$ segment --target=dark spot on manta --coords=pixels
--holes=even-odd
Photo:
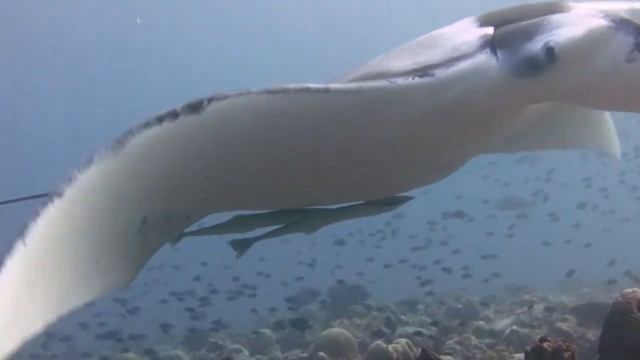
[[[185,104],[180,107],[180,113],[183,115],[188,115],[197,114],[203,111],[204,109],[207,104],[206,99],[202,98],[201,99],[197,99],[193,101],[189,102]]]
[[[412,77],[415,79],[431,78],[435,77],[435,74],[431,71],[427,70],[417,69],[420,70],[412,74]]]
[[[172,109],[154,117],[132,128],[119,137],[109,149],[110,152],[115,152],[126,146],[132,138],[149,129],[168,122],[172,122],[187,116],[192,115],[199,114],[206,110],[211,104],[221,102],[230,99],[245,96],[266,94],[269,95],[294,94],[299,93],[299,94],[322,93],[326,94],[331,92],[330,86],[324,85],[311,86],[307,85],[305,86],[285,86],[260,90],[246,90],[233,93],[223,93],[217,94],[207,97],[195,99],[183,105],[176,109]]]
[[[609,16],[608,19],[611,23],[616,31],[631,37],[633,43],[631,48],[626,56],[625,60],[627,64],[635,63],[640,57],[640,23],[637,22],[629,18],[621,16]]]
[[[283,86],[267,89],[260,92],[265,94],[274,95],[288,94],[301,93],[313,94],[314,93],[327,94],[331,92],[330,86]],[[259,94],[260,91],[250,91],[246,93],[252,93]]]

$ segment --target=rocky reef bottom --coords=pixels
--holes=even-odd
[[[513,288],[505,295],[474,298],[460,295],[447,296],[446,301],[433,298],[407,299],[391,304],[377,304],[363,297],[355,303],[344,300],[357,299],[354,295],[363,291],[356,285],[340,284],[326,301],[320,301],[302,291],[289,299],[295,308],[291,313],[296,317],[263,316],[255,330],[241,335],[191,328],[184,335],[179,349],[151,348],[123,351],[117,354],[102,355],[101,359],[222,360],[428,360],[622,360],[640,359],[640,289],[627,289],[611,302],[585,302],[575,297],[542,294],[527,288]]]

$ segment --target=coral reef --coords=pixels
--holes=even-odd
[[[355,360],[359,358],[359,352],[357,343],[352,334],[345,330],[340,328],[330,328],[319,334],[311,350],[311,354],[323,353],[331,360]]]
[[[351,306],[359,305],[363,303],[371,297],[365,287],[359,284],[349,284],[345,282],[339,282],[327,290],[327,295],[329,303],[329,313],[333,314],[337,317],[344,316]]]
[[[422,348],[419,355],[417,360],[442,360],[441,358],[430,350],[425,348]]]
[[[563,340],[553,340],[544,336],[539,338],[537,344],[526,350],[524,354],[524,360],[576,360],[576,347]]]
[[[271,330],[267,329],[261,329],[254,332],[247,340],[248,349],[252,354],[265,356],[273,354],[278,354],[281,352],[280,347],[277,342],[277,337]]]
[[[376,303],[369,300],[363,287],[344,283],[333,287],[324,299],[309,303],[305,300],[295,302],[304,305],[288,316],[275,314],[261,323],[257,329],[247,333],[233,334],[217,332],[195,328],[186,328],[179,349],[146,348],[120,353],[115,359],[202,360],[216,359],[233,360],[514,360],[577,360],[593,360],[599,355],[599,360],[640,360],[640,347],[637,340],[640,333],[640,289],[625,290],[610,306],[602,302],[584,301],[578,296],[545,295],[523,287],[509,287],[503,295],[494,295],[477,298],[444,293],[441,298],[408,299],[394,303]],[[289,324],[291,319],[307,319],[312,326],[303,331]],[[339,293],[352,291],[359,296],[347,301],[347,295]],[[312,291],[303,291],[316,298]]]
[[[408,339],[397,339],[392,344],[388,345],[381,341],[377,341],[372,344],[367,351],[364,357],[364,360],[418,360],[420,352]]]
[[[626,289],[622,293],[612,304],[602,327],[602,332],[598,347],[599,360],[635,360],[640,359],[640,288]]]

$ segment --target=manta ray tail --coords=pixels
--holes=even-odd
[[[49,193],[37,193],[39,194],[34,194],[26,196],[15,198],[3,200],[0,201],[0,206],[5,205],[28,201],[30,200],[34,200],[51,196],[51,194]]]

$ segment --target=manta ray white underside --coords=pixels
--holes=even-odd
[[[595,149],[620,157],[620,147],[616,131],[607,110],[639,111],[640,59],[640,4],[628,2],[551,2],[509,8],[463,20],[419,38],[385,54],[335,83],[297,85],[202,98],[157,116],[126,133],[72,176],[37,214],[7,256],[0,272],[0,358],[5,358],[60,317],[86,303],[128,285],[158,249],[179,236],[187,227],[205,216],[221,211],[299,208],[380,199],[437,182],[479,154],[557,149]]]

